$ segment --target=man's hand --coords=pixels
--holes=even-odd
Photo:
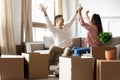
[[[46,17],[47,15],[47,11],[46,13],[47,7],[43,7],[45,6],[41,3],[40,2],[39,6],[41,10],[44,14]]]

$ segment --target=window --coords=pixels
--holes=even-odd
[[[42,3],[47,7],[48,7],[47,10],[48,15],[51,21],[53,22],[54,18],[54,0],[32,0],[32,15],[33,29],[33,41],[43,41],[43,37],[45,36],[49,36],[50,34],[50,33],[45,24],[45,20],[44,16],[42,12],[39,8],[39,4]]]

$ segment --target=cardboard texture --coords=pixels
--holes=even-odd
[[[93,76],[94,62],[94,58],[82,58],[75,56],[71,56],[73,57],[60,57],[60,75],[59,80],[93,80]]]
[[[48,78],[48,63],[49,59],[48,61],[49,57],[48,54],[33,53],[28,53],[30,54],[26,53],[22,53],[22,56],[26,57],[25,58],[25,77],[28,78],[29,78],[29,80],[33,79],[37,79]]]
[[[120,60],[97,60],[97,80],[120,80]]]
[[[90,49],[92,56],[93,57],[96,59],[105,59],[105,50],[114,50],[115,54],[114,60],[115,59],[117,58],[117,54],[116,51],[117,51],[116,47],[109,47],[105,46],[102,46],[98,47],[91,47],[91,51]]]
[[[0,80],[24,80],[24,58],[22,56],[12,55],[2,55],[0,59]]]

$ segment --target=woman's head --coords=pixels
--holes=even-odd
[[[102,24],[100,16],[97,14],[93,14],[92,18],[91,19],[91,23],[96,26],[98,30],[98,34],[102,32],[103,32]]]

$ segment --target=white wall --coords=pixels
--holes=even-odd
[[[100,14],[102,20],[103,28],[105,32],[107,31],[112,32],[113,36],[120,36],[120,30],[119,32],[120,28],[120,4],[119,6],[120,0],[79,0],[79,5],[80,3],[83,7],[83,14],[85,14],[85,10],[90,10],[90,15],[92,15],[94,13]],[[85,37],[85,35],[86,31],[81,27],[78,31],[78,36],[82,36]]]
[[[86,10],[90,10],[90,12],[94,13],[98,13],[103,17],[107,17],[105,16],[110,17],[114,17],[118,16],[116,17],[120,16],[120,0],[79,0],[79,4],[80,2],[81,4],[84,8]]]
[[[12,12],[13,16],[13,24],[14,28],[15,42],[18,46],[19,45],[21,41],[21,0],[12,0],[12,8],[13,14]]]

